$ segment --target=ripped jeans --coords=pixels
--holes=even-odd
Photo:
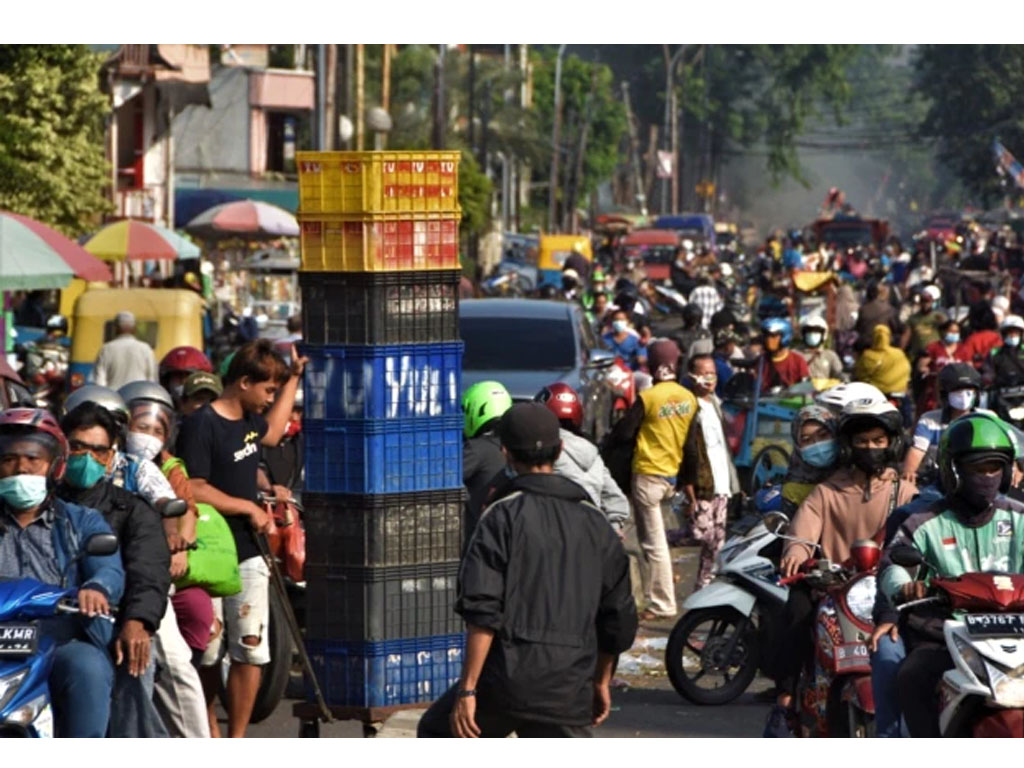
[[[231,660],[250,665],[264,665],[270,662],[270,656],[267,629],[269,621],[269,584],[270,572],[262,557],[256,556],[242,561],[239,566],[242,588],[238,594],[213,600],[214,619],[221,621],[222,630],[217,637],[212,639],[203,656],[202,666],[212,666],[221,658],[226,637],[226,651]],[[250,636],[260,638],[257,645],[249,645],[243,642],[243,638]]]

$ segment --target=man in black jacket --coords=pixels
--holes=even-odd
[[[111,413],[97,403],[85,402],[66,415],[60,424],[69,441],[70,454],[63,482],[58,491],[59,498],[98,510],[118,537],[125,573],[125,592],[118,609],[118,631],[114,645],[115,661],[118,666],[111,713],[110,735],[122,737],[167,735],[152,702],[151,641],[166,611],[170,582],[170,554],[159,515],[141,498],[113,484],[106,474],[116,461],[115,446],[119,428]]]
[[[515,404],[501,420],[501,446],[516,476],[496,491],[495,500],[484,512],[471,539],[461,567],[456,610],[466,621],[468,631],[461,681],[441,697],[422,718],[417,732],[420,737],[503,737],[514,731],[521,737],[558,737],[591,736],[591,727],[605,721],[610,710],[610,683],[615,656],[631,647],[637,627],[636,608],[631,593],[627,557],[617,536],[580,486],[552,472],[561,447],[557,417],[540,403]]]

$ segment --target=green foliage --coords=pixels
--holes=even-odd
[[[1,45],[0,50],[0,207],[35,218],[73,235],[88,229],[110,205],[104,196],[104,187],[109,183],[108,166],[105,160],[103,122],[108,110],[107,98],[99,91],[99,69],[103,55],[91,53],[85,45]]]
[[[489,223],[492,188],[491,182],[481,170],[478,164],[469,152],[463,150],[459,168],[459,203],[462,209],[462,218],[459,231],[464,234],[482,234]]]
[[[937,140],[940,157],[947,162],[967,188],[981,196],[987,205],[1007,192],[995,171],[991,146],[993,139],[999,138],[1006,147],[1019,158],[1024,157],[1024,48],[1016,45],[929,45],[921,47],[916,63],[917,81],[921,91],[932,103],[920,125],[920,135]]]

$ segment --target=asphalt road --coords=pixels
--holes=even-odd
[[[748,691],[731,704],[718,707],[703,707],[690,704],[675,692],[665,674],[662,650],[650,650],[645,661],[657,660],[657,665],[643,666],[638,674],[620,674],[620,679],[629,686],[613,690],[613,710],[608,720],[594,732],[596,736],[607,738],[650,737],[760,737],[769,709],[768,704],[755,701],[755,693],[769,689],[771,682],[759,677],[754,681]],[[285,699],[268,720],[250,727],[249,736],[268,738],[296,737],[298,733],[298,722],[292,715],[292,700]],[[676,572],[679,576],[677,591],[681,600],[692,587],[698,557],[696,548],[673,549]],[[408,710],[397,714],[386,723],[379,737],[412,737],[415,732],[415,724],[422,710]],[[643,659],[645,639],[665,638],[671,629],[671,622],[642,626],[637,643],[629,655],[637,659]],[[364,736],[361,723],[346,721],[321,725],[321,737],[358,738]]]

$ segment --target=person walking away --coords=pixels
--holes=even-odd
[[[702,314],[701,327],[707,329],[710,318],[723,307],[724,303],[720,294],[706,270],[702,270],[697,280],[697,286],[691,292],[688,298],[688,303],[700,307]]]
[[[461,679],[427,710],[416,729],[419,737],[505,737],[514,730],[519,737],[586,737],[607,718],[611,708],[610,683],[615,656],[631,648],[637,628],[636,610],[630,588],[628,562],[621,542],[581,486],[554,473],[553,466],[562,448],[558,420],[543,404],[518,403],[503,415],[500,430],[502,449],[515,476],[483,514],[469,544],[459,572],[456,609],[468,625]]]
[[[929,345],[940,340],[940,327],[948,318],[940,309],[941,291],[935,285],[928,285],[921,290],[920,299],[920,308],[908,318],[907,323],[902,335],[900,346],[905,349],[909,358],[915,360],[926,352]]]
[[[915,428],[910,448],[904,461],[902,474],[905,480],[916,482],[921,487],[933,485],[938,481],[938,450],[941,437],[947,426],[954,420],[978,408],[982,381],[977,371],[966,363],[956,362],[945,366],[939,374],[938,381],[941,408],[922,413]]]
[[[843,367],[842,362],[836,352],[825,347],[825,343],[828,337],[828,326],[825,320],[819,316],[811,316],[804,320],[800,327],[801,337],[805,346],[801,353],[807,362],[811,380],[820,382],[827,381],[837,382],[843,379]]]
[[[122,311],[116,315],[115,320],[118,336],[101,347],[92,374],[92,382],[115,390],[127,383],[139,380],[157,381],[158,372],[157,365],[152,348],[146,343],[135,337],[136,320],[132,312]]]
[[[961,341],[961,328],[957,321],[951,319],[939,326],[940,340],[927,345],[923,356],[917,362],[918,373],[923,377],[917,411],[920,414],[938,407],[939,399],[937,376],[944,366],[956,360]]]
[[[501,450],[497,429],[501,417],[512,405],[512,399],[506,388],[498,381],[485,381],[474,384],[463,393],[462,406],[464,418],[463,465],[463,480],[468,495],[463,530],[464,539],[467,543],[497,479],[507,467],[507,462]]]
[[[798,509],[788,533],[793,539],[787,542],[779,568],[784,577],[791,577],[814,552],[811,542],[820,546],[822,557],[834,562],[842,562],[849,558],[852,545],[858,539],[881,538],[887,518],[895,508],[910,501],[916,491],[914,484],[900,480],[895,466],[902,451],[903,437],[902,421],[896,408],[887,401],[855,401],[845,405],[838,427],[841,457],[837,469],[826,481],[813,489]],[[765,736],[790,736],[797,680],[803,663],[813,651],[812,634],[815,603],[811,590],[800,582],[791,586],[782,624],[786,628],[778,641],[773,667],[779,694],[766,726]]]
[[[306,359],[293,352],[291,371],[266,339],[243,344],[232,360],[224,380],[225,390],[217,400],[183,420],[177,451],[188,468],[195,502],[210,504],[225,517],[235,539],[242,584],[241,593],[214,601],[215,618],[223,623],[226,631],[208,648],[203,660],[204,687],[211,707],[213,686],[219,686],[219,655],[226,636],[231,665],[227,682],[229,737],[244,737],[260,682],[262,666],[270,662],[266,630],[269,619],[269,569],[261,554],[255,537],[266,533],[272,521],[262,506],[257,504],[257,474],[260,446],[275,446],[284,435]]]
[[[890,300],[889,287],[883,283],[872,282],[866,289],[867,302],[860,308],[855,326],[860,342],[865,345],[870,345],[874,337],[874,328],[879,325],[886,325],[892,334],[897,330],[898,316]]]
[[[624,527],[630,516],[629,501],[610,474],[595,445],[582,435],[584,412],[579,396],[571,387],[563,382],[556,382],[543,388],[535,397],[535,401],[544,404],[559,420],[562,449],[554,465],[554,473],[573,481],[585,489],[591,502],[602,511],[620,538],[624,538]]]
[[[57,492],[63,500],[99,511],[118,537],[125,576],[124,596],[118,608],[115,648],[117,669],[112,697],[109,736],[117,738],[166,737],[168,733],[153,702],[154,688],[153,640],[168,609],[168,594],[171,584],[171,556],[159,516],[152,507],[136,495],[114,485],[107,474],[115,459],[119,427],[112,414],[98,403],[84,402],[64,416],[60,427],[68,438],[69,454],[65,476]]]
[[[909,361],[902,350],[891,345],[891,329],[886,325],[880,324],[875,326],[872,346],[862,352],[854,367],[853,376],[855,380],[873,385],[889,398],[899,402],[902,416],[906,425],[911,424],[913,406],[908,395],[911,370]]]
[[[837,416],[829,408],[816,404],[803,407],[791,423],[791,432],[795,449],[792,453],[782,487],[782,511],[791,520],[799,507],[815,487],[827,480],[835,470],[839,457]]]
[[[973,413],[951,422],[939,446],[939,466],[944,497],[924,510],[912,515],[903,523],[883,556],[877,586],[894,604],[920,599],[927,595],[927,580],[913,580],[907,570],[893,563],[890,554],[895,547],[910,546],[920,551],[929,567],[918,570],[918,576],[951,578],[988,568],[1003,573],[1024,573],[1024,505],[1004,495],[1009,491],[1016,446],[1005,424],[989,414]],[[937,688],[944,672],[953,667],[943,635],[943,624],[949,608],[916,608],[913,616],[902,615],[899,631],[909,651],[896,676],[899,701],[911,737],[940,737]]]
[[[968,318],[970,333],[957,350],[955,356],[957,360],[968,363],[980,370],[992,350],[1002,346],[1003,340],[997,330],[998,324],[992,308],[986,302],[980,301],[971,306]]]
[[[681,309],[682,329],[672,337],[679,348],[681,356],[680,365],[685,365],[687,357],[694,352],[694,345],[703,340],[713,340],[710,332],[703,326],[704,311],[698,304],[690,303]]]
[[[702,546],[694,592],[710,583],[715,559],[725,541],[727,512],[730,498],[739,491],[739,482],[726,441],[721,405],[714,393],[717,381],[714,361],[710,355],[693,356],[688,362],[689,382],[697,399],[698,409],[697,416],[691,424],[683,454],[683,467],[680,482],[689,500],[693,536]]]
[[[761,373],[761,393],[765,394],[775,387],[787,388],[810,378],[810,372],[806,359],[799,353],[788,348],[792,340],[792,326],[788,320],[781,318],[768,318],[761,325],[764,350],[758,367]]]
[[[46,410],[18,408],[0,412],[0,580],[31,579],[58,587],[76,589],[80,615],[60,615],[40,621],[40,635],[53,640],[56,646],[48,681],[54,712],[56,737],[101,738],[107,735],[115,669],[109,651],[114,641],[114,624],[106,619],[124,594],[125,576],[119,552],[105,556],[87,555],[83,548],[92,535],[113,533],[98,511],[61,500],[54,491],[64,476],[68,453],[68,442],[53,417]]]
[[[639,370],[646,364],[647,354],[640,336],[631,326],[627,310],[621,308],[614,311],[611,317],[612,330],[602,337],[609,349],[624,360],[633,372]]]

